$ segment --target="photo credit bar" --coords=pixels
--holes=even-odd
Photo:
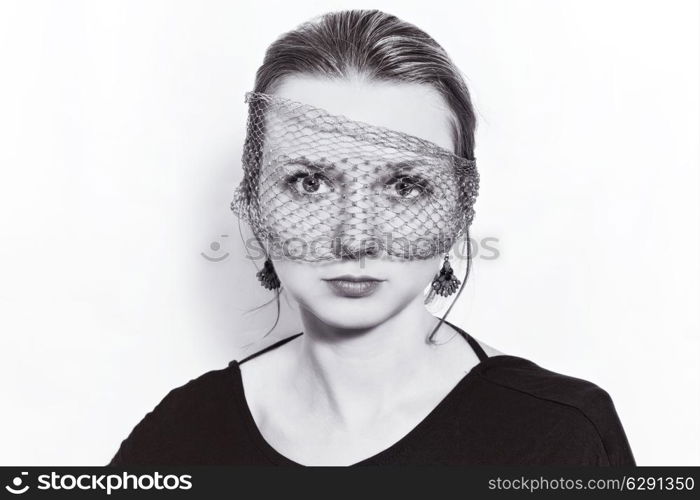
[[[158,471],[139,472],[127,471],[117,471],[110,469],[99,468],[92,472],[59,472],[53,471],[46,473],[41,472],[36,474],[31,474],[32,467],[13,475],[5,476],[4,484],[2,490],[2,496],[7,497],[8,494],[15,497],[20,496],[27,497],[30,492],[43,492],[44,496],[49,492],[90,492],[111,495],[115,492],[158,491],[168,492],[192,490],[192,474],[162,473]]]

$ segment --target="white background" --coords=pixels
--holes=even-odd
[[[293,310],[286,306],[274,335],[251,346],[274,323],[275,306],[242,314],[273,296],[255,281],[255,264],[244,258],[236,221],[228,209],[233,189],[241,177],[240,158],[246,109],[243,100],[267,46],[283,32],[316,15],[340,8],[380,8],[418,25],[438,40],[465,74],[479,117],[476,156],[483,181],[472,236],[498,238],[499,259],[476,259],[468,285],[448,319],[504,353],[526,357],[551,370],[591,380],[611,393],[639,465],[700,464],[699,222],[698,9],[697,1],[528,1],[220,2],[201,1],[3,2],[0,11],[0,387],[1,393],[0,464],[104,465],[133,427],[169,390],[273,339],[300,331]],[[202,257],[201,252],[228,257],[216,264]]]

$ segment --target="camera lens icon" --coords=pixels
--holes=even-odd
[[[12,486],[8,485],[5,486],[6,490],[14,494],[23,494],[29,489],[29,485],[22,486],[23,480],[21,476],[27,476],[29,472],[21,472],[21,475],[13,478],[12,482]]]

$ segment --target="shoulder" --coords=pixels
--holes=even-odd
[[[232,390],[230,365],[226,368],[211,370],[172,389],[149,411],[143,416],[120,445],[118,450],[108,465],[157,464],[176,464],[187,455],[187,461],[192,459],[190,446],[195,442],[214,437],[220,431],[232,401],[232,396],[226,392]]]
[[[559,435],[567,437],[576,436],[590,445],[598,447],[601,455],[600,461],[611,465],[634,464],[634,459],[626,435],[609,392],[591,381],[551,370],[543,367],[526,358],[508,355],[499,355],[490,358],[480,365],[476,373],[483,386],[496,405],[504,405],[514,412],[528,412],[527,418],[547,426],[547,432],[554,436]]]
[[[507,392],[520,394],[529,399],[541,401],[544,405],[567,406],[575,409],[587,415],[595,416],[601,408],[610,408],[612,400],[608,392],[594,382],[548,369],[528,359],[512,355],[498,355],[491,357],[479,366],[478,374],[483,379],[495,386],[499,386]]]
[[[221,396],[226,390],[230,390],[231,375],[230,371],[231,365],[227,367],[208,371],[170,390],[147,416],[152,416],[160,418],[164,421],[170,416],[175,415],[179,417],[196,417],[218,409],[221,402]]]

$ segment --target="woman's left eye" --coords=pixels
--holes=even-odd
[[[393,196],[397,196],[403,199],[412,199],[429,194],[430,190],[428,181],[421,177],[405,175],[398,175],[391,178],[387,183],[388,188]]]

